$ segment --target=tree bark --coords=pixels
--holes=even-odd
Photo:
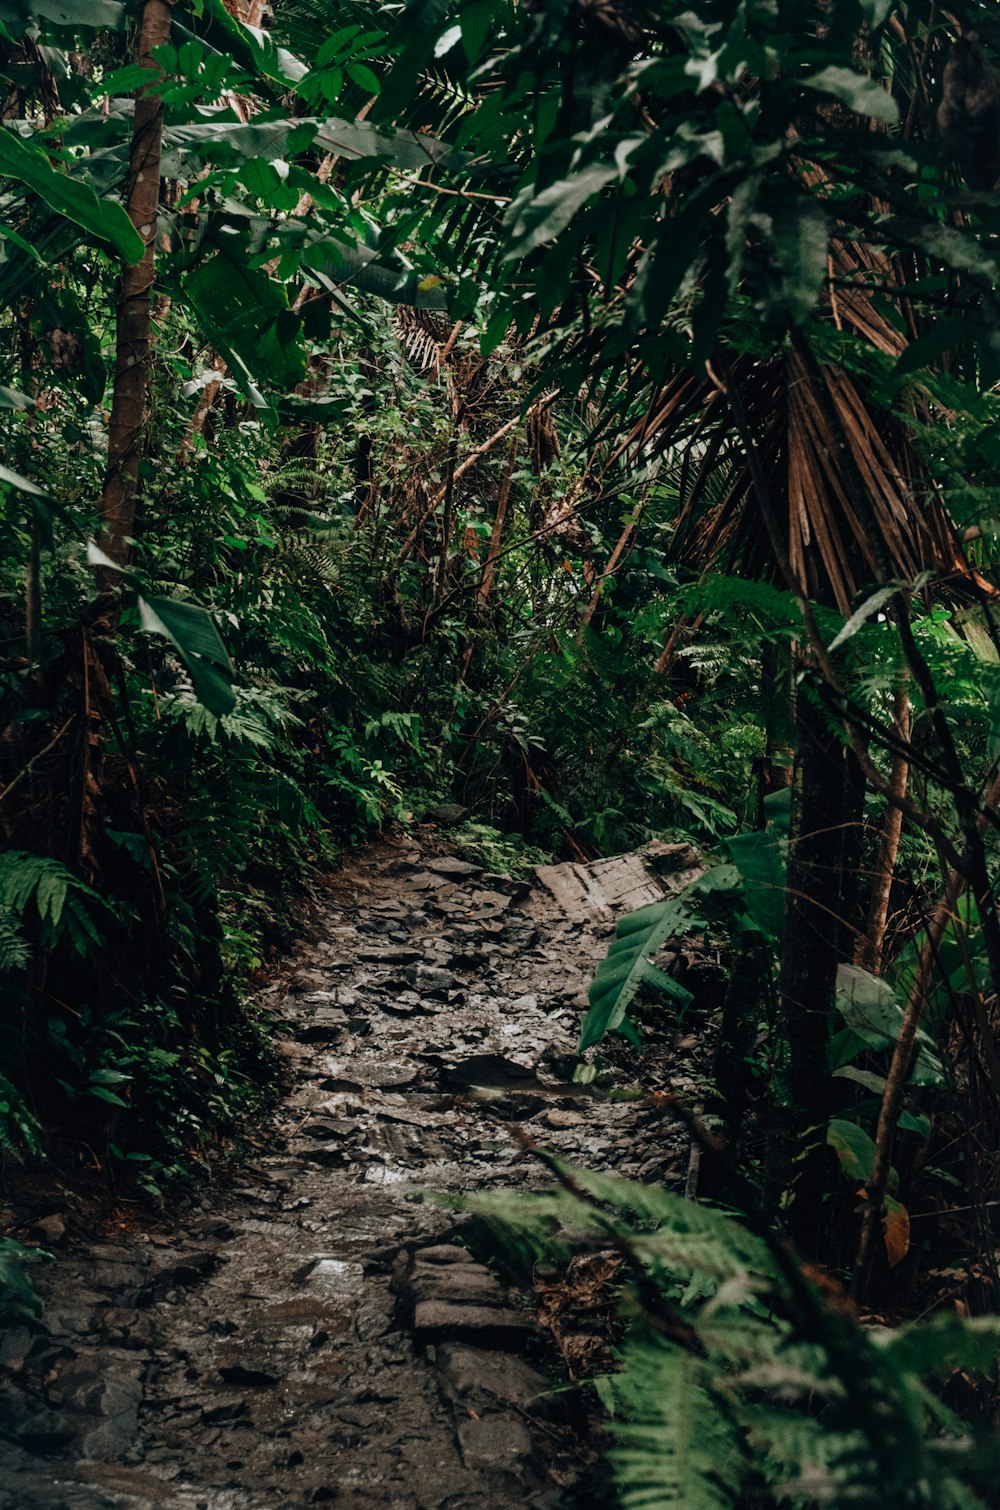
[[[874,974],[881,974],[890,897],[902,827],[902,810],[890,803],[887,810],[876,865],[865,934],[859,941],[855,957],[856,964]],[[901,740],[908,744],[910,729],[910,707],[908,691],[905,683],[895,694],[893,720]],[[905,797],[909,772],[909,762],[905,755],[899,753],[893,760],[890,778],[890,789],[897,798]]]
[[[852,787],[845,744],[829,727],[823,712],[807,696],[799,696],[797,711],[799,737],[796,818],[789,855],[784,937],[779,982],[779,1032],[787,1046],[787,1060],[778,1067],[772,1089],[772,1134],[767,1181],[772,1208],[786,1207],[789,1234],[806,1255],[818,1252],[828,1163],[825,1128],[833,1105],[827,1047],[837,967],[842,958],[851,905],[846,890],[852,880],[843,863]]]
[[[151,334],[151,293],[155,276],[155,247],[160,193],[163,105],[154,83],[136,96],[127,197],[127,213],[147,246],[141,262],[125,267],[120,282],[116,316],[116,360],[109,433],[108,462],[101,502],[100,548],[121,567],[127,564],[134,527],[137,479],[145,417]],[[155,71],[152,49],[170,42],[172,7],[168,0],[144,0],[137,62]]]

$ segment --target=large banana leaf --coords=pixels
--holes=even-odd
[[[0,0],[0,22],[12,36],[21,37],[27,32],[36,30],[39,22],[47,22],[50,26],[74,32],[97,29],[117,30],[124,24],[125,5],[117,0]]]
[[[145,244],[122,205],[116,200],[99,198],[90,183],[54,168],[42,148],[23,140],[12,130],[3,128],[0,132],[0,175],[18,180],[39,196],[57,213],[81,227],[99,240],[109,244],[129,263],[139,262],[145,251]]]

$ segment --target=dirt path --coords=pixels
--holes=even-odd
[[[549,1394],[559,1364],[535,1333],[533,1297],[511,1293],[454,1238],[455,1213],[420,1199],[423,1191],[450,1193],[538,1182],[537,1166],[513,1141],[507,1122],[525,1123],[539,1141],[574,1160],[644,1178],[682,1175],[684,1149],[634,1103],[594,1099],[571,1082],[578,1018],[594,962],[607,944],[615,912],[655,894],[637,861],[549,869],[534,887],[477,871],[431,837],[418,852],[410,839],[372,846],[333,879],[326,911],[263,1003],[286,1021],[291,1088],[263,1139],[266,1151],[223,1196],[206,1196],[183,1238],[105,1232],[95,1244],[71,1228],[54,1264],[38,1272],[48,1307],[41,1327],[11,1330],[0,1342],[0,1508],[18,1510],[158,1505],[186,1510],[272,1510],[331,1502],[352,1510],[483,1510],[587,1504],[590,1454],[566,1416],[565,1396]]]

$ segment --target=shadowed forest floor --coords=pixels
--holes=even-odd
[[[259,1139],[260,1156],[174,1221],[137,1229],[134,1214],[94,1232],[51,1205],[20,1211],[24,1234],[46,1232],[58,1260],[37,1272],[45,1319],[3,1339],[2,1406],[10,1440],[0,1447],[0,1507],[13,1510],[159,1505],[187,1510],[260,1510],[333,1501],[360,1510],[592,1504],[599,1491],[584,1395],[551,1391],[607,1357],[599,1291],[611,1274],[538,1266],[533,1293],[513,1290],[478,1257],[476,1227],[447,1205],[422,1198],[540,1182],[544,1175],[516,1131],[575,1162],[684,1187],[688,1158],[686,1139],[640,1100],[623,1050],[620,1092],[573,1085],[574,1047],[593,965],[607,947],[617,913],[679,884],[695,857],[678,845],[660,856],[658,877],[636,856],[581,866],[542,867],[534,885],[484,873],[431,836],[417,846],[409,836],[370,846],[331,879],[306,937],[260,1004],[283,1024],[288,1093]],[[654,1086],[673,1054],[666,1043],[645,1053],[642,1075]]]

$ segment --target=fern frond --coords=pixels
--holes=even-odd
[[[0,911],[23,918],[33,900],[40,928],[40,938],[44,947],[52,948],[64,935],[77,954],[85,955],[103,942],[91,913],[105,907],[101,898],[57,860],[28,852],[12,850],[0,855]]]
[[[17,973],[27,966],[31,953],[13,909],[3,906],[0,910],[0,975]]]
[[[703,1360],[644,1327],[629,1337],[622,1352],[622,1372],[612,1380],[612,1394],[624,1418],[611,1420],[609,1430],[616,1445],[610,1454],[623,1510],[656,1510],[673,1505],[688,1510],[733,1510],[749,1470],[745,1450],[736,1424],[714,1390],[712,1373]]]

